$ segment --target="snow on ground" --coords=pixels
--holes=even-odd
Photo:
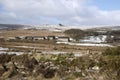
[[[56,51],[45,51],[41,53],[44,54],[54,54],[56,55],[61,54],[68,54],[69,52]],[[83,56],[84,55],[80,52],[74,52],[74,56],[77,57]]]
[[[66,54],[68,52],[56,51],[44,51],[41,53],[46,54]]]
[[[12,52],[0,51],[0,54],[13,54],[20,55],[25,53],[23,52]]]
[[[77,53],[75,53],[74,56],[77,57],[83,56],[83,54]]]
[[[7,54],[5,53],[9,54],[13,54],[20,55],[25,53],[23,52],[15,52],[7,51],[10,49],[6,48],[0,47],[0,54]],[[56,51],[43,51],[42,54],[56,54],[54,55],[63,54],[67,54],[69,52]],[[80,53],[82,52],[74,52],[74,56],[77,57],[79,57],[83,55],[83,54]],[[26,48],[27,47],[28,49],[28,46],[16,46],[18,47],[22,47]],[[29,54],[30,54],[30,53],[29,52]]]
[[[27,27],[22,28],[25,29],[32,29],[43,30],[47,30],[51,31],[60,32],[68,29],[68,27],[66,26],[53,25],[50,25],[46,24],[44,25],[30,25]]]
[[[105,35],[101,35],[97,36],[88,36],[83,38],[85,39],[80,39],[80,42],[91,43],[99,43],[106,42],[106,40],[107,36]]]
[[[101,44],[89,43],[77,43],[65,42],[57,42],[57,44],[65,44],[78,46],[103,46],[110,47],[114,47],[112,45],[106,44]]]
[[[0,47],[0,51],[8,50],[10,49],[6,48]]]
[[[35,49],[39,47],[35,47],[27,46],[15,46],[13,47],[24,48],[34,48]]]
[[[6,48],[0,47],[0,54],[7,54],[5,53],[9,54],[13,54],[20,55],[24,53],[25,52],[12,52],[8,51],[9,49],[10,48]]]

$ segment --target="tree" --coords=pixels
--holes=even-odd
[[[85,32],[83,30],[77,29],[68,29],[70,30],[66,30],[64,33],[68,35],[77,41],[79,41],[79,39],[85,36]]]

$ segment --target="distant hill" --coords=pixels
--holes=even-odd
[[[116,30],[120,30],[120,26],[106,26],[104,27],[99,27],[87,29],[85,30],[89,31],[111,31]]]
[[[47,25],[49,24],[43,25],[28,25],[14,24],[0,24],[0,30],[16,30],[20,29],[25,30],[43,30],[56,31],[63,31],[69,28],[67,28],[67,27],[59,24],[57,25]]]
[[[78,26],[65,26],[61,24],[55,25],[43,24],[45,25],[28,25],[14,24],[0,24],[0,30],[11,30],[15,29],[13,30],[21,29],[34,30],[43,30],[56,31],[64,31],[70,29],[75,29],[73,28],[77,29],[81,29],[84,27]],[[107,31],[120,30],[120,26],[104,26],[106,27],[101,27],[91,28],[87,27],[90,29],[84,29],[82,30],[89,31]]]
[[[25,27],[25,25],[13,24],[0,24],[0,30],[8,30],[17,29],[21,29]]]

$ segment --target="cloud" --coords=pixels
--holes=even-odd
[[[104,11],[100,9],[96,6],[92,5],[89,5],[89,2],[95,0],[1,0],[0,3],[1,8],[0,9],[0,23],[11,23],[28,24],[55,24],[62,23],[68,25],[85,25],[89,26],[96,25],[120,25],[119,20],[120,22],[120,10],[116,11]]]

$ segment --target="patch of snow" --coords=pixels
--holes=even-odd
[[[67,54],[68,52],[56,51],[47,51],[49,52],[45,51],[41,53],[46,54],[57,54],[55,55],[60,54]]]
[[[79,57],[83,55],[79,53],[75,53],[74,55],[75,57]]]
[[[35,47],[27,46],[15,46],[13,47],[24,48],[35,48],[35,49],[39,47]]]
[[[0,51],[0,54],[7,54],[5,53],[9,54],[13,54],[20,55],[25,53],[23,52],[12,52]]]
[[[52,54],[56,55],[61,54],[66,54],[70,52],[68,52],[56,51],[48,51],[50,52],[45,51],[41,53],[46,54]],[[75,52],[73,53],[75,57],[79,57],[84,55],[79,52]]]
[[[6,48],[0,47],[0,51],[8,50],[10,49]]]
[[[97,66],[92,67],[93,70],[99,70],[99,67]]]
[[[55,42],[58,44],[69,44],[69,42]]]
[[[61,32],[63,30],[52,30],[50,31],[57,32]]]
[[[6,48],[0,47],[0,54],[7,54],[5,53],[9,54],[13,54],[20,55],[25,53],[23,52],[12,52],[8,51],[9,49],[10,48]]]
[[[108,47],[106,46],[110,47],[114,47],[112,45],[106,44],[101,44],[89,43],[77,43],[65,42],[55,42],[58,44],[65,44],[69,45],[82,46],[105,46]]]
[[[105,35],[100,35],[98,36],[88,36],[83,38],[85,39],[80,39],[80,42],[84,42],[91,43],[89,42],[94,43],[99,43],[106,42],[106,40],[107,36]]]
[[[8,54],[13,54],[20,55],[25,53],[23,52],[8,52]]]
[[[47,30],[51,31],[60,32],[65,30],[69,28],[67,26],[63,26],[55,25],[44,24],[42,25],[30,25],[27,27],[22,28],[25,29],[32,29],[43,30]]]

